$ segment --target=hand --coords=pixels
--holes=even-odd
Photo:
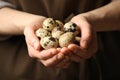
[[[39,61],[44,65],[47,67],[52,67],[65,68],[69,65],[70,61],[69,63],[69,57],[68,57],[65,55],[63,54],[67,53],[67,50],[64,50],[64,47],[61,51],[61,48],[56,49],[54,48],[46,50],[42,50],[40,45],[40,41],[39,40],[35,34],[35,32],[38,28],[42,27],[42,25],[43,21],[47,18],[41,16],[38,18],[33,19],[33,21],[32,21],[27,25],[26,26],[24,30],[24,33],[28,49],[29,55],[31,57],[39,59],[37,60]]]
[[[50,49],[41,51],[39,55],[38,53],[38,61],[42,62],[46,67],[50,67],[63,68],[67,68],[69,66],[70,62],[70,61],[69,57],[63,54],[63,51],[62,53],[60,48],[54,49],[56,48],[52,48]]]
[[[30,52],[31,47],[32,48],[36,50],[40,50],[40,47],[41,49],[39,42],[40,44],[40,42],[36,35],[35,36],[35,32],[38,28],[42,27],[42,24],[43,22],[46,18],[42,16],[37,17],[39,18],[33,18],[32,21],[31,21],[27,23],[29,24],[25,25],[24,32],[26,42],[28,47],[29,54],[32,58],[33,54],[33,53]],[[32,18],[32,17],[31,16],[31,18]]]
[[[71,21],[72,22],[76,23],[77,24],[79,28],[81,33],[81,37],[80,44],[79,46],[74,44],[70,44],[68,47],[73,53],[71,55],[71,60],[76,62],[80,62],[82,60],[87,59],[94,55],[94,54],[97,50],[97,40],[96,33],[92,27],[87,20],[85,16],[84,18],[84,16],[80,14],[81,15],[78,15],[72,18]]]

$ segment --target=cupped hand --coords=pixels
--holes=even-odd
[[[28,22],[27,26],[26,24],[24,30],[25,39],[28,47],[29,49],[29,45],[30,46],[37,50],[40,50],[40,47],[39,40],[35,34],[35,32],[38,28],[42,27],[42,24],[45,19],[45,17],[40,16],[37,18],[33,18],[31,22]],[[28,54],[31,56],[32,56],[32,54]]]
[[[97,50],[97,39],[95,30],[93,29],[89,22],[88,22],[86,17],[80,14],[76,16],[74,16],[71,20],[71,22],[74,22],[79,28],[81,37],[80,42],[80,44],[79,45],[71,44],[67,47],[73,52],[71,55],[71,60],[77,62],[79,62],[85,59],[87,59],[94,55]]]
[[[37,56],[39,56],[38,60],[43,63],[46,67],[50,67],[61,68],[65,68],[69,66],[70,62],[70,61],[69,57],[63,54],[60,50],[60,49],[51,48],[51,49],[41,51],[41,53]]]
[[[42,27],[42,25],[43,21],[47,18],[41,16],[38,18],[34,18],[30,23],[25,26],[24,32],[26,43],[27,43],[28,51],[30,57],[37,58],[37,60],[43,64],[44,66],[48,67],[52,67],[65,68],[69,65],[70,61],[69,63],[69,57],[68,57],[64,54],[68,52],[66,49],[65,51],[63,47],[62,51],[61,48],[53,48],[45,50],[43,50],[40,44],[40,41],[35,34],[35,32],[38,28]]]

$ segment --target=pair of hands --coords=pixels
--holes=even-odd
[[[94,55],[95,51],[96,53],[97,47],[97,40],[96,33],[88,22],[86,18],[85,17],[81,15],[76,15],[78,16],[74,16],[71,20],[72,22],[76,23],[79,27],[81,33],[81,37],[80,44],[79,46],[75,44],[71,44],[67,47],[59,48],[53,48],[46,50],[41,50],[41,47],[39,42],[40,42],[36,35],[35,36],[35,31],[40,27],[42,27],[42,24],[43,22],[46,18],[42,16],[39,19],[35,20],[25,27],[24,32],[25,37],[28,49],[29,55],[31,57],[39,59],[37,60],[39,61],[44,65],[48,67],[52,67],[65,68],[69,66],[72,61],[77,62],[79,62],[85,59],[87,59]]]

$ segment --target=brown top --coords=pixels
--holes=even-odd
[[[89,0],[91,1],[83,0],[5,0],[3,1],[7,1],[17,6],[18,9],[21,10],[32,13],[42,15],[48,17],[56,18],[60,20],[63,20],[71,14],[74,13],[72,14],[77,14],[85,12],[90,10],[93,9],[97,8],[109,2],[111,0]]]
[[[77,80],[82,77],[80,77],[81,70],[83,71],[80,66],[77,66],[80,64],[74,63],[70,66],[70,67],[66,69],[60,70],[59,74],[57,69],[49,68],[44,67],[41,63],[39,63],[34,59],[32,59],[28,56],[27,49],[23,36],[14,36],[9,39],[4,41],[0,41],[0,80]],[[48,17],[52,17],[63,21],[71,14],[76,14],[74,15],[81,13],[97,8],[106,4],[110,1],[108,0],[63,0],[3,0],[11,3],[17,6],[17,9],[20,10],[35,14],[42,15]],[[116,78],[112,79],[112,77],[120,77],[119,76],[117,72],[120,72],[120,70],[117,70],[120,68],[120,64],[119,59],[120,61],[119,55],[120,57],[119,51],[120,45],[119,41],[120,32],[115,31],[113,32],[106,32],[98,33],[99,50],[98,51],[96,55],[98,60],[100,63],[99,64],[103,73],[103,77],[107,80],[116,80],[114,79]],[[95,62],[93,58],[92,58],[87,61],[87,67],[83,67],[89,69],[90,73],[89,75],[93,77],[91,78],[92,77],[87,78],[88,74],[85,73],[85,78],[95,80],[98,80],[98,76],[97,72],[98,67],[97,67]],[[106,78],[109,76],[110,77],[111,75],[111,79]]]

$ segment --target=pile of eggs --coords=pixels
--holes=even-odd
[[[55,20],[52,18],[46,18],[43,23],[43,24],[42,28],[37,29],[36,32],[35,31],[37,37],[39,37],[40,41],[40,45],[45,49],[54,48],[61,47],[65,47],[72,43],[74,43],[80,40],[79,35],[78,37],[79,32],[79,28],[78,27],[75,23],[71,22],[68,22],[64,24],[60,21],[59,20]]]

